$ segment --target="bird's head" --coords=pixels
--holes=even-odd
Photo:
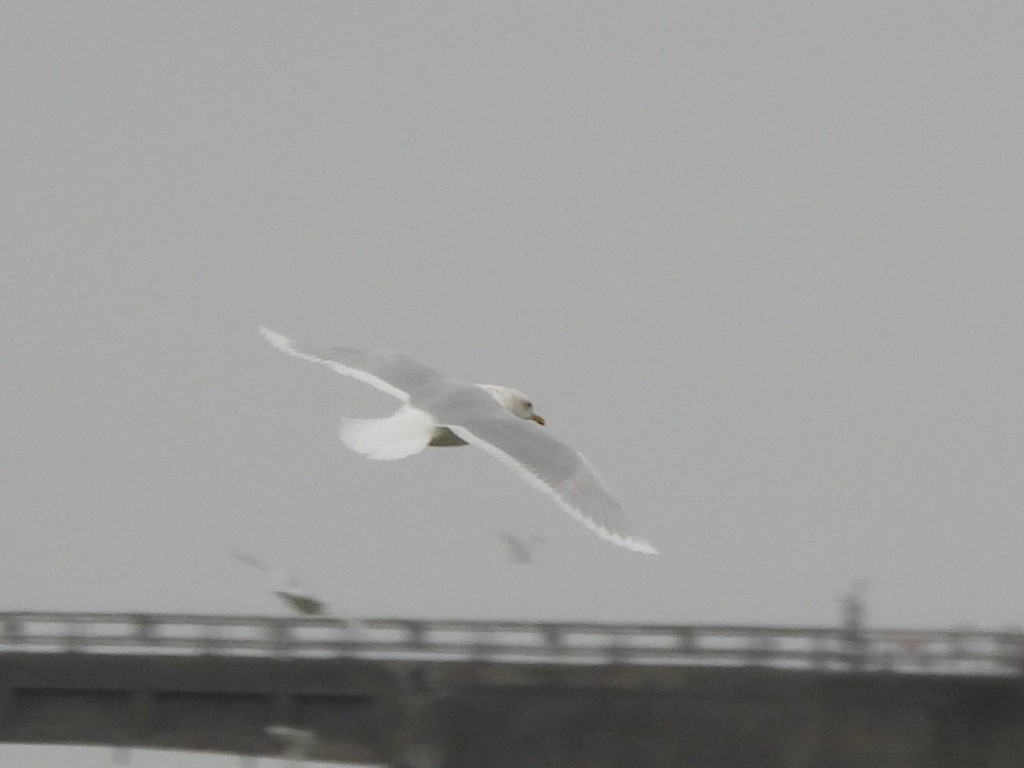
[[[522,392],[513,388],[499,385],[482,384],[481,387],[490,394],[505,408],[514,415],[527,420],[531,420],[541,425],[545,424],[544,418],[534,412],[532,401]]]

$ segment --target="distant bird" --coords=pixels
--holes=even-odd
[[[581,454],[528,422],[545,425],[527,396],[518,390],[498,385],[470,384],[452,380],[406,355],[394,352],[341,348],[318,350],[301,347],[282,334],[260,327],[260,332],[269,343],[290,355],[327,365],[337,372],[370,385],[404,402],[392,416],[374,419],[342,419],[338,433],[346,447],[371,459],[394,460],[417,454],[429,446],[460,446],[472,443],[506,464],[534,487],[552,496],[565,511],[604,539],[639,553],[656,554],[656,548],[636,534],[617,501],[612,497],[591,465]]]
[[[309,616],[316,616],[323,615],[325,611],[325,604],[311,595],[279,569],[273,568],[262,561],[244,552],[237,550],[230,550],[231,554],[240,561],[268,575],[271,580],[271,589],[275,595],[288,605],[291,609],[301,614]]]
[[[502,531],[499,535],[506,547],[510,560],[517,564],[527,564],[535,561],[535,551],[544,541],[543,537],[534,535],[526,539],[506,531]]]
[[[267,734],[282,742],[283,746],[282,756],[291,759],[303,759],[308,756],[317,741],[317,737],[314,731],[280,724],[268,726],[265,730]]]

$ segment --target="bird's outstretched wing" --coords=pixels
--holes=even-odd
[[[499,418],[475,420],[448,427],[459,437],[494,456],[518,473],[530,484],[553,497],[565,511],[603,538],[633,551],[655,555],[658,551],[647,541],[635,534],[620,505],[610,494],[592,466],[580,453],[526,421],[502,414]]]
[[[506,531],[502,531],[499,535],[506,547],[510,558],[514,563],[524,564],[532,562],[534,558],[530,549],[526,542],[519,537]]]
[[[229,549],[229,553],[238,560],[263,572],[270,573],[272,570],[269,565],[249,554],[243,551],[236,549]]]
[[[261,326],[259,331],[271,345],[288,354],[307,360],[324,364],[337,372],[355,379],[406,402],[430,384],[449,381],[435,370],[402,353],[337,347],[323,350],[301,347],[286,336]]]

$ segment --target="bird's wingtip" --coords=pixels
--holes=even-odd
[[[655,548],[652,544],[645,539],[632,535],[611,530],[602,526],[597,526],[585,522],[585,524],[603,538],[612,543],[636,553],[651,555],[655,555],[659,554],[659,550]]]
[[[659,554],[659,551],[650,543],[644,539],[628,538],[619,543],[632,551],[643,554],[654,555]]]
[[[287,350],[291,349],[291,342],[287,337],[260,324],[258,328],[261,335],[272,345],[280,349]]]

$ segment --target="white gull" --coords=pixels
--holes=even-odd
[[[346,447],[371,459],[394,460],[417,454],[429,446],[475,445],[506,464],[533,486],[553,497],[565,511],[598,535],[615,544],[637,552],[656,555],[657,549],[636,534],[617,501],[612,497],[592,466],[580,453],[530,423],[545,424],[526,395],[512,388],[495,385],[469,384],[452,380],[403,353],[337,347],[320,350],[301,347],[285,336],[261,326],[260,332],[270,344],[290,355],[326,365],[337,372],[361,381],[404,402],[392,416],[374,419],[342,419],[338,434]]]

